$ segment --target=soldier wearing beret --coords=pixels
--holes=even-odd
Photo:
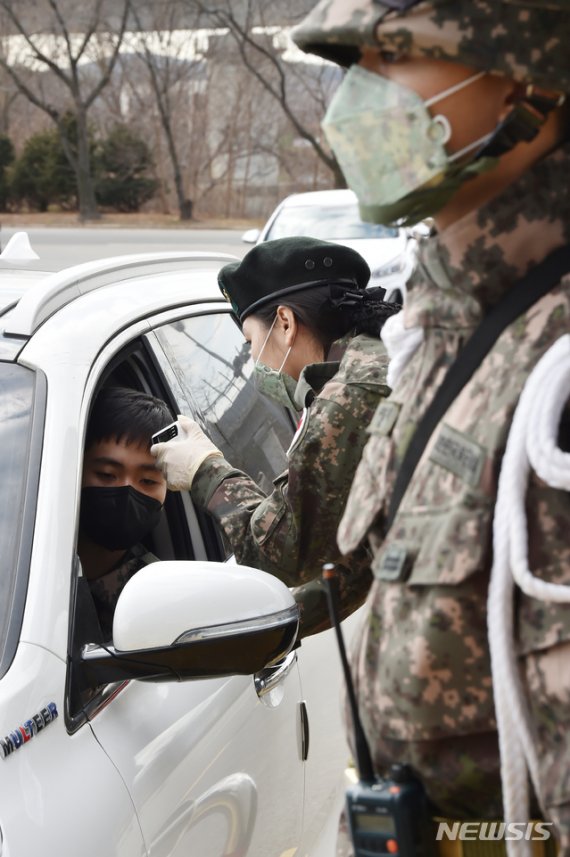
[[[395,483],[415,429],[476,328],[507,295],[511,299],[521,278],[570,241],[570,157],[567,95],[570,91],[570,5],[564,0],[321,0],[292,35],[298,46],[349,68],[323,120],[323,128],[366,218],[381,223],[414,223],[430,214],[437,228],[421,248],[418,269],[408,284],[403,327],[419,329],[421,342],[374,418],[339,531],[340,551],[348,555],[366,542],[372,548],[374,581],[354,663],[360,707],[379,773],[395,762],[407,762],[423,783],[437,813],[454,818],[526,821],[529,804],[554,826],[565,856],[570,854],[570,580],[568,459],[558,449],[557,482],[530,466],[520,468],[505,516],[500,515],[504,469],[519,438],[510,431],[521,393],[536,378],[535,369],[570,330],[570,278],[567,267],[554,278],[551,289],[505,327],[434,428],[390,526],[388,520]],[[495,622],[496,581],[504,569],[517,581],[501,622]],[[569,448],[567,421],[552,425],[553,447]],[[558,388],[557,412],[549,416],[558,420],[569,393]],[[511,659],[502,673],[493,653],[500,651]],[[526,552],[525,569],[510,559]],[[506,842],[512,854],[522,844]],[[509,532],[511,550],[502,549]],[[516,506],[518,531],[512,530]]]
[[[350,248],[310,238],[295,237],[261,243],[248,252],[242,261],[226,265],[219,273],[219,287],[230,304],[250,346],[259,390],[302,417],[288,452],[288,470],[276,479],[274,490],[268,497],[254,481],[223,458],[193,420],[180,418],[187,439],[182,443],[156,445],[152,449],[165,473],[171,490],[190,489],[194,502],[209,511],[221,525],[239,562],[270,571],[290,586],[302,587],[295,593],[301,608],[301,634],[306,635],[328,627],[328,613],[320,579],[322,563],[340,557],[334,549],[336,531],[366,438],[366,428],[380,401],[390,392],[386,382],[387,356],[379,335],[383,321],[394,309],[382,301],[383,290],[366,290],[370,272],[365,260]],[[362,604],[370,585],[369,559],[362,549],[343,564],[341,587],[343,616]]]

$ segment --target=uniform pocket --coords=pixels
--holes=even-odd
[[[381,551],[376,555],[373,565],[374,575],[381,580],[406,580],[409,585],[459,585],[475,573],[488,567],[490,559],[493,505],[488,498],[474,496],[464,500],[460,506],[427,511],[416,509],[411,512],[401,512]]]

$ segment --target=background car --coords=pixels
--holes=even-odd
[[[366,260],[371,270],[370,286],[380,286],[386,289],[388,298],[395,289],[402,290],[414,267],[416,243],[410,232],[405,229],[365,223],[360,217],[356,195],[350,190],[339,189],[296,194],[286,197],[276,208],[262,229],[252,229],[245,232],[241,239],[248,243],[256,243],[297,235],[313,237],[346,245],[360,253]]]
[[[286,466],[286,451],[294,430],[290,415],[256,392],[247,345],[216,285],[216,273],[231,256],[173,253],[120,257],[82,264],[53,274],[10,268],[0,260],[0,667],[0,767],[1,771],[0,854],[15,857],[41,853],[63,857],[142,857],[236,857],[327,856],[334,852],[343,772],[348,756],[340,714],[340,669],[332,630],[313,636],[294,649],[296,609],[289,590],[273,576],[238,566],[213,519],[194,507],[188,492],[168,492],[164,515],[147,546],[160,560],[137,573],[118,598],[113,648],[95,643],[89,601],[76,550],[84,440],[91,404],[103,385],[118,384],[155,394],[169,403],[173,412],[194,415],[231,462],[267,487]],[[344,624],[350,633],[357,615]]]

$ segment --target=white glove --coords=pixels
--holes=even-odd
[[[200,466],[209,457],[222,455],[218,448],[213,444],[194,420],[182,415],[178,415],[179,435],[171,441],[151,445],[150,453],[155,456],[158,464],[165,475],[169,490],[189,490]]]

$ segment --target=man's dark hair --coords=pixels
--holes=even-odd
[[[175,419],[166,403],[160,399],[133,389],[121,387],[107,387],[99,392],[92,407],[87,429],[85,449],[103,440],[124,441],[128,444],[145,445],[150,446],[152,434],[160,430]]]

